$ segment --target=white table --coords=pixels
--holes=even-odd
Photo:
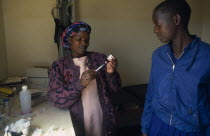
[[[68,109],[62,110],[64,109],[59,109],[52,106],[47,102],[42,102],[44,103],[39,104],[34,107],[32,107],[32,112],[33,114],[31,122],[31,129],[29,136],[33,135],[33,131],[35,128],[39,128],[43,130],[43,131],[47,131],[51,126],[54,126],[56,128],[60,128],[64,129],[65,132],[68,133],[68,136],[75,136],[75,132],[74,131],[72,122],[69,111]],[[20,119],[20,117],[12,117],[10,121],[10,122],[14,122]],[[15,105],[18,105],[18,101],[17,102],[16,100]],[[0,131],[0,135],[3,135],[2,131],[1,133]],[[16,111],[17,113],[17,108]]]

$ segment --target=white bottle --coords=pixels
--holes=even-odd
[[[23,87],[22,85],[22,90],[19,95],[20,99],[21,110],[21,114],[24,114],[31,113],[31,92],[28,90],[26,85],[24,85]]]

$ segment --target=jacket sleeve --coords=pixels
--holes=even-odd
[[[119,73],[116,71],[112,74],[106,73],[106,80],[109,87],[110,93],[113,93],[111,94],[115,93],[121,89],[121,81]]]
[[[153,112],[151,108],[151,104],[153,97],[154,86],[153,81],[154,80],[153,75],[154,69],[153,71],[154,67],[153,69],[153,63],[152,65],[150,75],[149,84],[148,82],[148,87],[147,91],[146,96],[144,107],[143,114],[141,120],[141,130],[143,134],[148,134],[149,130],[149,126],[151,121],[151,117]]]
[[[208,89],[208,125],[206,131],[206,136],[209,136],[210,134],[210,84],[209,82]]]
[[[103,67],[101,71],[102,71],[103,74],[102,75],[103,78],[106,78],[106,80],[108,87],[107,85],[110,94],[112,94],[118,92],[120,89],[121,91],[121,79],[119,73],[118,74],[117,69],[114,73],[110,74],[106,72],[106,67],[107,66]],[[104,62],[105,61],[107,60],[107,56],[103,54],[101,54],[99,63],[101,66]]]
[[[77,81],[73,83],[67,84],[64,82],[64,78],[62,72],[60,71],[64,68],[61,67],[64,65],[60,65],[58,62],[54,62],[52,65],[52,68],[49,74],[49,79],[48,94],[48,98],[51,103],[56,107],[61,108],[70,108],[77,100],[81,98],[81,92],[84,88],[80,82],[81,81]]]

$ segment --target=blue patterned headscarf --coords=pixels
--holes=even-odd
[[[88,32],[90,35],[91,31],[91,28],[87,23],[83,22],[76,22],[68,26],[65,30],[62,35],[62,43],[63,47],[69,48],[71,46],[68,40],[69,37],[71,37],[79,32]]]

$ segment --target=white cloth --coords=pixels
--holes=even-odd
[[[84,114],[84,120],[85,132],[86,136],[102,136],[104,135],[103,124],[103,115],[99,99],[98,93],[96,79],[92,80],[86,88],[82,90],[82,102]],[[80,67],[80,79],[83,72],[89,69],[86,65],[87,61],[87,56],[80,58],[74,58],[73,60],[74,64]]]
[[[80,67],[80,78],[81,80],[81,76],[84,71],[89,70],[89,69],[86,65],[86,64],[88,60],[87,56],[83,56],[85,57],[77,58],[73,58],[73,61],[75,65]]]

